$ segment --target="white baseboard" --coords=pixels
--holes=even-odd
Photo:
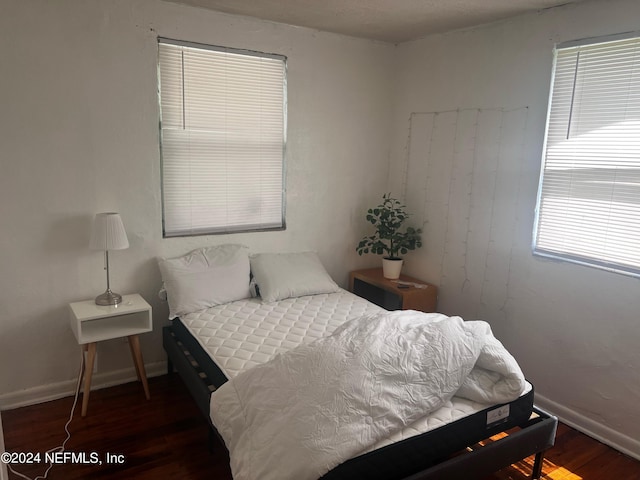
[[[627,436],[589,418],[563,405],[557,403],[543,396],[536,393],[535,398],[535,405],[557,417],[559,420],[577,430],[635,459],[640,460],[640,441]]]
[[[76,379],[40,386],[6,394],[0,395],[0,410],[8,410],[25,406],[37,404],[74,395],[77,383],[77,377]],[[92,380],[91,391],[96,390],[126,383],[138,380],[134,367],[126,369],[102,373],[97,373],[93,375]],[[145,368],[148,378],[166,374],[167,370],[167,362],[163,361],[150,364],[145,364]]]

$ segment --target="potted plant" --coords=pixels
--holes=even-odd
[[[373,235],[366,236],[361,240],[356,249],[359,255],[370,253],[383,255],[383,274],[385,278],[394,279],[399,278],[403,262],[401,255],[422,246],[421,237],[422,230],[409,227],[403,232],[399,231],[409,215],[405,210],[407,207],[388,193],[383,195],[383,203],[367,211],[366,218],[375,228]]]

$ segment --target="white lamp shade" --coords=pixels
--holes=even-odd
[[[109,251],[107,250],[117,250],[129,248],[129,243],[121,217],[118,213],[110,212],[96,214],[91,234],[90,249]]]

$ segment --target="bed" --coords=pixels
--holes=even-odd
[[[163,329],[163,344],[169,358],[169,370],[178,372],[215,433],[216,429],[211,419],[212,393],[237,376],[269,363],[274,357],[303,345],[318,343],[344,325],[360,318],[380,314],[383,309],[335,286],[312,253],[291,256],[267,255],[250,265],[263,297],[246,297],[234,300],[216,299],[215,305],[202,307],[200,300],[184,309],[171,307],[172,325]],[[368,449],[330,469],[321,478],[330,480],[353,478],[384,479],[480,478],[530,455],[536,455],[531,478],[540,478],[544,450],[553,446],[557,419],[533,407],[534,389],[528,382],[523,392],[517,399],[504,404],[490,405],[454,396],[434,412],[377,442]],[[219,246],[214,251],[192,252],[190,257],[177,260],[180,269],[186,265],[188,275],[197,263],[209,270],[213,264],[232,264],[240,257],[245,268],[243,249],[229,246],[222,250],[225,255],[213,262],[207,257],[220,256]],[[167,292],[180,296],[185,290],[172,285],[172,273],[161,262],[161,269]],[[491,436],[510,429],[510,434],[503,439],[472,451],[464,451]],[[281,273],[281,278],[264,278],[265,272],[271,275],[275,269]],[[295,271],[297,267],[316,272],[315,276]],[[224,289],[229,287],[229,268],[226,268]],[[193,254],[203,256],[203,262],[194,261]],[[202,282],[202,272],[198,272],[198,283]],[[246,295],[243,283],[242,292],[235,295]],[[244,268],[241,277],[250,273]],[[192,292],[192,284],[185,289]]]

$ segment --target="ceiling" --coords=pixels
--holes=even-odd
[[[582,0],[169,0],[175,2],[210,9],[226,13],[253,17],[271,21],[393,43],[397,43],[420,38],[432,34],[479,25],[521,14],[577,2]]]

